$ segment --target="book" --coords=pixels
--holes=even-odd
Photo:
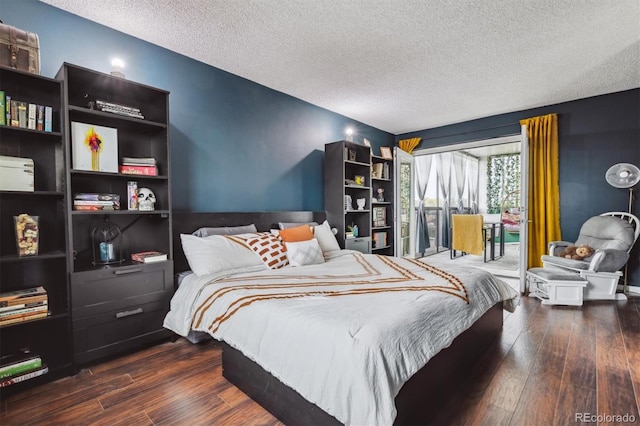
[[[36,124],[36,130],[43,131],[44,129],[44,106],[42,105],[37,105]]]
[[[52,130],[52,107],[48,106],[44,106],[44,131],[49,132],[53,131]]]
[[[29,360],[36,358],[39,358],[39,355],[32,353],[28,348],[20,351],[20,352],[8,354],[0,357],[0,368],[9,365]]]
[[[120,210],[120,209],[119,205],[111,205],[107,206],[101,205],[75,205],[73,210],[84,211],[89,211],[116,210]]]
[[[6,123],[6,119],[5,92],[1,90],[0,91],[0,125],[5,125]]]
[[[6,94],[5,95],[5,110],[0,110],[0,112],[4,114],[6,119],[4,124],[8,126],[11,125],[11,96]]]
[[[74,195],[74,200],[101,201],[120,201],[120,197],[118,194],[106,193],[78,193]]]
[[[17,110],[19,126],[21,128],[27,128],[28,122],[28,106],[27,102],[23,101],[18,101],[17,104]]]
[[[140,165],[155,166],[156,164],[156,159],[151,157],[123,157],[122,160],[122,164],[131,165]]]
[[[28,296],[22,297],[22,298],[4,301],[0,301],[0,309],[9,308],[8,310],[16,307],[21,305],[25,305],[24,307],[28,307],[27,305],[30,305],[38,303],[47,303],[48,299],[47,294],[37,294],[39,295]]]
[[[167,254],[155,251],[150,251],[146,252],[133,253],[131,256],[132,260],[142,263],[151,263],[163,261],[167,260]]]
[[[44,299],[26,303],[19,303],[0,307],[0,313],[14,311],[25,308],[37,307],[42,305],[46,305],[49,303],[45,295]],[[39,298],[42,296],[36,296]]]
[[[8,319],[0,319],[0,326],[4,326],[22,322],[30,321],[33,320],[46,318],[48,316],[48,312],[41,312],[37,313],[34,313],[14,318]]]
[[[36,111],[37,109],[36,104],[30,103],[28,105],[27,127],[27,128],[35,131],[36,127]]]
[[[19,308],[19,309],[0,312],[0,322],[7,319],[11,319],[28,315],[37,313],[46,312],[48,311],[48,304],[42,304],[35,306],[31,307]]]
[[[38,356],[33,357],[33,358],[10,364],[5,365],[0,367],[0,379],[2,379],[25,372],[26,371],[36,369],[42,366],[42,359]]]
[[[120,173],[123,174],[141,175],[152,176],[157,176],[158,172],[156,166],[147,166],[125,165],[120,165]]]
[[[10,105],[11,110],[10,115],[10,125],[13,127],[19,127],[18,106],[18,101],[14,99],[12,99]]]
[[[105,206],[118,206],[119,208],[120,202],[116,200],[115,200],[73,200],[74,206],[83,205]]]
[[[48,372],[48,368],[46,364],[42,364],[42,366],[34,370],[32,370],[4,379],[0,380],[0,388],[5,387],[27,380],[40,376]]]
[[[24,300],[31,297],[38,296],[47,295],[46,289],[42,286],[38,286],[38,287],[22,289],[8,292],[0,293],[0,307],[5,306],[16,303],[25,303]]]

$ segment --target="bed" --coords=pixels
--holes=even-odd
[[[193,274],[184,277],[165,322],[166,327],[183,336],[194,330],[207,332],[222,342],[224,376],[286,424],[425,424],[456,388],[501,330],[503,304],[513,309],[518,293],[491,275],[478,269],[432,264],[412,259],[393,258],[339,250],[324,253],[326,261],[320,264],[278,269],[250,268],[229,273]],[[178,213],[174,215],[174,261],[177,272],[186,271],[189,265],[181,249],[181,234],[189,234],[203,226],[229,226],[255,224],[258,231],[267,231],[279,222],[324,222],[324,212],[202,213]]]

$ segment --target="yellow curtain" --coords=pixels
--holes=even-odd
[[[421,139],[420,137],[416,137],[416,138],[405,139],[399,141],[399,148],[409,153],[411,153],[415,147],[417,147]]]
[[[542,116],[521,120],[520,125],[526,125],[529,141],[529,173],[528,196],[529,227],[528,240],[528,267],[542,267],[541,256],[547,252],[547,242],[561,239],[559,198],[558,143],[557,114],[550,114]]]

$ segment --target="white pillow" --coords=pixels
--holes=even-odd
[[[334,235],[328,222],[325,220],[322,225],[314,226],[314,236],[317,240],[323,253],[329,252],[331,251],[340,250],[339,244]]]
[[[318,242],[315,238],[310,240],[297,242],[285,242],[287,250],[287,258],[291,266],[300,266],[324,263],[324,258]]]
[[[182,247],[191,270],[197,275],[226,272],[249,267],[264,265],[260,257],[246,245],[245,239],[257,236],[259,234],[245,234],[232,236],[218,235],[214,235],[206,237],[198,237],[187,234],[180,234]]]

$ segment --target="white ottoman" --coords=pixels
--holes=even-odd
[[[543,268],[530,268],[526,274],[529,285],[530,295],[539,298],[543,305],[560,305],[583,306],[583,290],[587,285],[587,281],[578,274],[569,273],[555,269]]]

